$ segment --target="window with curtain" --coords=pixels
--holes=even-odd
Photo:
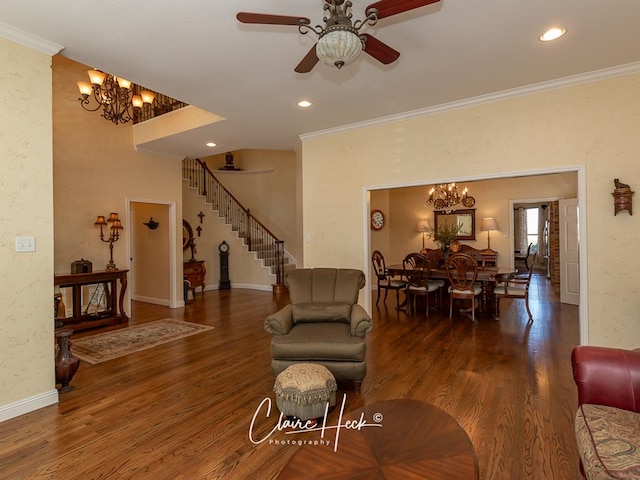
[[[529,244],[533,244],[531,251],[531,253],[538,251],[539,239],[539,207],[525,209],[526,215],[526,239],[527,247]]]
[[[514,250],[517,252],[525,252],[527,248],[527,225],[526,208],[516,208],[514,212]]]

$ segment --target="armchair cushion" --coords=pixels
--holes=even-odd
[[[591,404],[584,404],[579,407],[576,415],[575,426],[576,439],[583,467],[589,479],[599,480],[620,479],[637,479],[640,474],[640,451],[638,447],[640,443],[640,420],[637,413],[630,411],[608,406]]]
[[[271,343],[271,353],[273,358],[290,360],[309,361],[317,360],[328,361],[365,361],[366,345],[362,338],[351,336],[349,332],[349,325],[342,323],[308,323],[296,325],[287,335],[274,336]]]
[[[351,314],[351,305],[346,303],[300,303],[293,305],[292,309],[293,323],[296,324],[302,323],[329,322],[336,322],[349,323]]]

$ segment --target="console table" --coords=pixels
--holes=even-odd
[[[124,297],[127,285],[127,270],[117,270],[113,271],[98,271],[90,273],[60,274],[54,276],[54,286],[72,289],[72,300],[73,316],[60,319],[64,325],[60,328],[69,327],[75,331],[79,331],[102,326],[128,323],[129,319],[124,310]],[[82,311],[83,301],[82,294],[83,286],[103,284],[107,305],[106,310],[91,313]],[[118,294],[118,283],[121,285]]]
[[[197,287],[201,287],[203,295],[205,288],[205,280],[206,270],[204,261],[188,261],[183,263],[183,271],[184,277],[189,281],[189,286],[185,290],[185,302],[187,298],[186,292],[190,289],[193,293],[195,299],[195,292]]]

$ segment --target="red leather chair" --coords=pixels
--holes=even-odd
[[[590,346],[576,346],[572,353],[573,376],[578,389],[578,402],[580,406],[576,416],[576,437],[581,459],[581,469],[587,478],[637,478],[636,474],[640,471],[640,451],[636,448],[640,443],[637,426],[640,420],[640,351]]]
[[[640,351],[590,346],[576,346],[572,353],[573,376],[578,388],[578,397],[579,405],[586,403],[611,406],[640,413]]]

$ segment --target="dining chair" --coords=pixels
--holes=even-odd
[[[524,299],[529,321],[534,321],[529,306],[529,293],[531,280],[537,254],[538,253],[534,253],[530,264],[528,268],[528,273],[524,275],[512,275],[506,278],[505,282],[496,286],[494,289],[495,301],[495,318],[498,320],[499,316],[500,298],[515,298]]]
[[[519,262],[523,262],[527,271],[529,268],[528,259],[531,253],[531,251],[533,247],[533,243],[530,243],[527,248],[526,252],[522,252],[520,251],[515,253],[514,256],[514,265],[517,269],[517,263]]]
[[[460,249],[457,253],[465,254],[471,256],[476,262],[480,268],[484,268],[486,265],[486,257],[482,254],[483,250],[476,249],[470,246],[465,244],[461,244]]]
[[[400,305],[399,296],[399,291],[406,289],[407,282],[401,279],[396,279],[389,275],[386,266],[385,260],[383,255],[379,250],[375,250],[372,254],[372,263],[377,279],[377,296],[376,305],[378,305],[381,290],[385,291],[383,302],[386,304],[387,295],[389,290],[396,290],[396,306]]]
[[[476,283],[478,272],[478,264],[476,259],[469,255],[460,253],[450,255],[445,265],[448,278],[451,284],[449,288],[450,304],[450,313],[449,318],[452,319],[453,305],[454,299],[468,300],[472,300],[471,314],[472,312],[472,319],[475,323],[476,299],[482,295],[482,288],[480,284]]]
[[[404,277],[407,283],[406,289],[407,305],[408,313],[411,314],[414,310],[414,301],[416,296],[425,296],[426,308],[426,316],[429,316],[429,293],[436,292],[439,288],[439,284],[435,281],[428,280],[431,268],[428,260],[426,256],[418,253],[409,253],[403,260],[403,265]]]
[[[431,268],[437,268],[443,266],[444,260],[444,254],[442,249],[437,248],[435,249],[426,249],[424,254],[428,261]],[[438,291],[439,297],[439,305],[442,305],[442,301],[443,291],[446,285],[446,281],[441,279],[430,279],[430,281],[438,285],[439,289]]]

